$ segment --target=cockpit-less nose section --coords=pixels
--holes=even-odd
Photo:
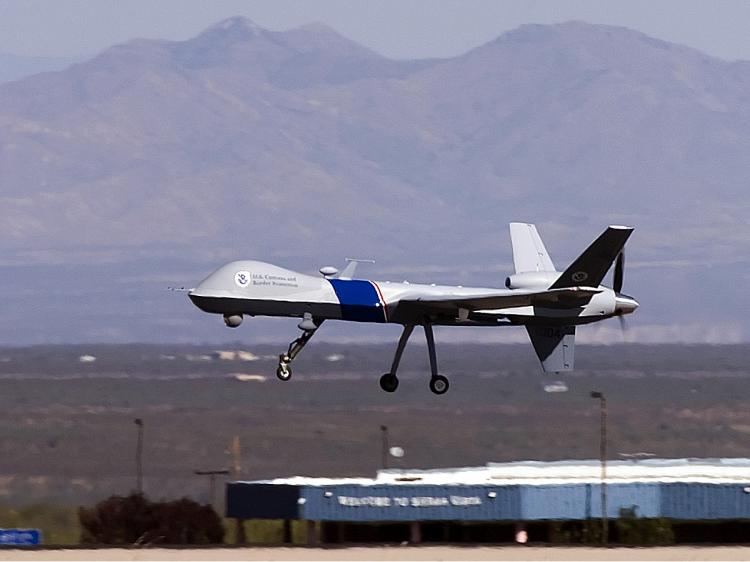
[[[283,316],[300,318],[298,326],[302,333],[279,358],[277,375],[282,381],[291,378],[291,363],[325,320],[402,324],[403,329],[390,370],[380,378],[381,389],[393,393],[400,384],[396,374],[404,348],[415,326],[422,326],[427,340],[431,371],[429,388],[436,394],[444,394],[449,388],[449,379],[438,373],[433,326],[525,326],[545,373],[573,370],[576,326],[615,317],[621,321],[638,308],[638,301],[622,292],[624,273],[624,246],[634,228],[611,225],[562,273],[556,270],[534,224],[510,223],[515,272],[505,280],[505,288],[478,288],[370,281],[353,278],[358,260],[352,260],[342,272],[329,266],[320,269],[321,277],[306,275],[258,261],[236,261],[222,266],[188,293],[192,302],[205,312],[223,315],[226,326],[235,328],[241,325],[245,316]],[[601,284],[614,263],[612,288]]]

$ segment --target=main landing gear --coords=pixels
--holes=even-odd
[[[276,375],[281,381],[289,381],[292,375],[291,363],[313,336],[324,320],[319,318],[314,318],[310,313],[306,313],[298,326],[302,331],[302,335],[290,343],[289,347],[286,353],[280,355]],[[449,381],[445,376],[438,374],[434,337],[431,323],[425,323],[423,326],[427,342],[431,373],[429,388],[434,394],[441,395],[446,393],[449,388]],[[395,392],[400,384],[396,374],[406,344],[414,329],[414,325],[405,325],[399,340],[390,371],[380,377],[380,387],[387,392]]]
[[[431,371],[431,378],[429,384],[430,390],[437,395],[441,395],[447,392],[449,388],[449,381],[445,376],[438,374],[434,337],[431,323],[424,323],[424,328],[428,349]],[[389,372],[381,376],[380,381],[380,385],[383,390],[387,392],[393,392],[398,388],[399,382],[396,373],[406,344],[414,329],[414,325],[406,325],[400,337],[391,368]]]
[[[302,335],[290,343],[289,347],[286,353],[279,355],[279,362],[276,372],[276,376],[283,381],[287,381],[292,377],[291,363],[313,336],[319,326],[323,323],[323,319],[319,319],[313,318],[311,314],[306,313],[298,326],[303,331]]]

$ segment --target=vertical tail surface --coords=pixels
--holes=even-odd
[[[516,273],[527,272],[554,272],[555,268],[541,239],[534,224],[522,223],[510,223],[510,231],[514,263]]]

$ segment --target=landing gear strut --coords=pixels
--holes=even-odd
[[[430,390],[434,393],[440,395],[444,394],[449,388],[449,381],[445,376],[438,374],[434,337],[432,329],[432,325],[426,322],[423,327],[427,341],[431,372],[431,377],[429,385]],[[383,390],[387,392],[393,392],[398,388],[399,382],[396,374],[404,349],[409,338],[414,329],[414,325],[406,325],[400,337],[397,348],[390,371],[380,377],[380,385]]]
[[[424,329],[427,342],[431,373],[431,378],[429,384],[429,388],[434,394],[441,395],[446,393],[449,388],[449,381],[445,376],[438,374],[434,337],[431,323],[424,323]]]
[[[399,340],[396,352],[391,367],[390,372],[383,375],[380,379],[380,385],[383,390],[387,392],[393,392],[397,389],[399,382],[396,374],[404,349],[409,338],[414,329],[414,325],[405,325]]]
[[[279,355],[279,362],[276,372],[276,376],[283,381],[288,381],[292,375],[291,363],[313,336],[319,326],[323,323],[322,319],[314,319],[311,314],[306,313],[298,326],[303,330],[302,335],[290,343],[289,347],[286,353]]]

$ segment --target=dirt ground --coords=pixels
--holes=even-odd
[[[316,548],[239,548],[195,549],[96,549],[22,550],[0,549],[0,561],[12,560],[27,561],[63,560],[68,561],[131,561],[179,561],[259,560],[278,561],[368,560],[381,561],[410,560],[417,561],[440,560],[488,560],[530,560],[554,561],[585,560],[692,561],[717,560],[722,561],[750,559],[750,546],[713,547],[599,548],[558,547],[474,547],[432,546],[426,547],[378,547]]]

